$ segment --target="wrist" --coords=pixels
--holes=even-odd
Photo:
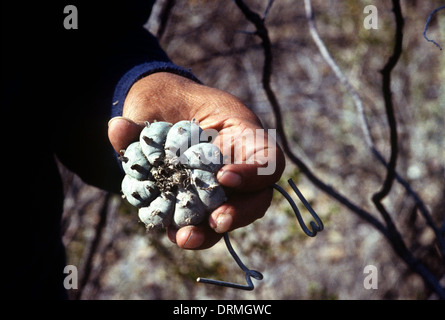
[[[138,123],[156,120],[160,121],[167,120],[176,122],[190,117],[188,98],[187,92],[191,92],[193,86],[200,86],[197,83],[185,77],[167,72],[157,72],[142,78],[135,82],[130,89],[125,100],[123,111],[123,116],[129,118]],[[177,117],[176,121],[172,120],[172,117]]]

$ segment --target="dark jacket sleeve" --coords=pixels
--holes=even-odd
[[[125,98],[133,83],[143,77],[155,72],[164,71],[175,73],[197,81],[190,71],[174,64],[162,49],[156,38],[143,28],[146,19],[140,14],[140,1],[132,0],[119,2],[107,2],[106,19],[98,19],[88,14],[88,9],[94,14],[96,9],[88,5],[78,7],[79,17],[79,29],[63,31],[65,47],[75,48],[74,52],[67,50],[71,65],[71,75],[65,81],[59,93],[70,98],[59,117],[60,135],[56,138],[57,154],[63,163],[88,183],[116,192],[120,192],[120,184],[123,174],[107,136],[107,123],[112,117],[121,115]],[[82,25],[82,11],[86,17]],[[150,14],[150,9],[146,9],[146,14]]]
[[[1,107],[3,124],[0,129],[4,154],[3,181],[7,182],[7,189],[2,196],[14,209],[6,214],[3,224],[14,231],[6,234],[7,245],[2,266],[6,276],[2,284],[3,294],[13,299],[42,299],[67,298],[63,279],[67,276],[63,271],[66,264],[61,236],[61,224],[60,217],[63,210],[63,191],[54,156],[88,183],[119,193],[122,174],[107,135],[107,124],[110,118],[121,113],[122,105],[129,88],[139,78],[152,72],[163,71],[174,72],[193,79],[189,71],[173,64],[161,48],[156,38],[142,27],[150,15],[152,0],[125,0],[109,1],[97,0],[23,1],[3,0],[1,4],[2,42],[2,66]],[[72,4],[78,9],[78,29],[64,29],[64,7]]]

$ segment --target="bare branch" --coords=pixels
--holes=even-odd
[[[377,208],[386,221],[386,227],[369,213],[355,204],[319,179],[292,151],[287,140],[283,127],[280,105],[270,84],[272,69],[272,56],[271,43],[263,20],[258,14],[254,12],[241,0],[235,0],[235,2],[245,16],[247,20],[254,24],[256,30],[255,34],[262,40],[262,45],[264,52],[264,60],[262,80],[263,88],[272,107],[276,122],[276,127],[281,140],[283,150],[293,163],[295,163],[311,182],[323,191],[344,205],[363,219],[370,223],[386,237],[395,251],[412,270],[421,275],[425,282],[438,294],[441,299],[445,299],[445,290],[428,268],[413,256],[406,246],[400,234],[397,230],[389,214],[380,202],[389,192],[396,175],[395,168],[397,156],[397,131],[390,89],[391,79],[390,75],[397,62],[402,50],[402,40],[403,18],[401,13],[400,4],[397,0],[393,0],[394,10],[396,18],[396,42],[394,52],[382,71],[383,79],[383,90],[388,121],[390,125],[391,151],[391,155],[389,163],[387,167],[387,176],[380,192],[374,195],[373,199]],[[311,5],[310,0],[305,0],[305,4]],[[312,10],[310,10],[310,17],[313,22]]]
[[[387,196],[391,189],[395,176],[395,172],[398,150],[397,126],[392,99],[391,86],[391,72],[396,65],[402,52],[403,30],[404,21],[399,0],[393,0],[393,10],[396,22],[396,36],[394,50],[392,55],[387,62],[381,72],[383,80],[382,83],[382,89],[385,105],[386,112],[390,129],[390,135],[391,153],[386,176],[384,183],[381,189],[378,193],[374,194],[372,198],[374,203],[380,202]],[[388,217],[384,213],[383,215],[386,221]]]
[[[365,142],[372,152],[375,157],[388,169],[388,164],[382,154],[378,151],[371,135],[369,125],[366,118],[362,101],[358,93],[343,73],[338,65],[332,57],[323,41],[319,35],[315,24],[315,20],[312,7],[310,0],[304,0],[306,16],[308,21],[310,34],[316,45],[322,57],[332,70],[342,85],[344,86],[351,96],[359,118],[360,123],[360,127],[364,136]],[[404,187],[407,192],[414,200],[420,212],[436,235],[443,258],[445,259],[445,239],[441,236],[438,228],[434,222],[426,206],[418,194],[412,189],[410,185],[400,174],[395,171],[395,179]]]
[[[263,15],[263,20],[265,20],[266,19],[269,12],[275,0],[269,0],[268,4]]]
[[[314,15],[312,9],[311,1],[305,0],[304,3],[305,7],[306,17],[308,21],[310,34],[316,45],[320,53],[325,61],[331,68],[336,76],[352,97],[354,105],[358,113],[361,124],[362,131],[365,139],[366,144],[372,149],[374,146],[370,132],[369,126],[366,119],[364,111],[363,104],[359,95],[348,80],[344,75],[330,54],[319,34],[316,28],[315,24]]]

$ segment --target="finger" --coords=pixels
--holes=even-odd
[[[265,166],[256,164],[229,164],[222,167],[217,174],[217,181],[224,186],[233,188],[237,190],[248,191],[257,191],[268,187],[278,181],[284,169],[284,159],[281,157],[277,157],[277,161],[269,162]]]
[[[228,232],[241,227],[248,225],[258,219],[263,217],[267,209],[270,205],[272,198],[273,191],[271,187],[254,193],[235,194],[230,197],[228,201],[215,210],[209,217],[209,225],[215,232],[220,233]]]
[[[167,228],[167,233],[168,237],[172,242],[177,244],[180,248],[187,249],[198,250],[210,248],[220,240],[222,233],[231,231],[238,228],[248,225],[258,219],[263,217],[272,200],[272,189],[268,188],[260,192],[249,194],[240,194],[234,195],[224,204],[217,209],[209,216],[208,225],[204,223],[197,226],[188,226],[178,229],[171,227]]]
[[[199,250],[206,249],[211,247],[215,244],[221,239],[222,235],[217,233],[207,225],[203,224],[196,226],[188,226],[178,229],[180,230],[170,227],[167,230],[167,234],[169,238],[172,242],[177,244],[180,248],[192,250]]]
[[[228,232],[247,225],[264,216],[267,209],[270,205],[272,198],[272,189],[268,188],[259,192],[248,194],[238,194],[234,195],[224,204],[217,209],[209,216],[208,225],[204,223],[197,226],[187,226],[178,230],[172,227],[167,228],[167,233],[168,237],[172,242],[177,244],[180,248],[198,250],[209,248],[218,242],[224,232]]]
[[[121,117],[115,117],[110,120],[108,124],[108,134],[109,140],[116,152],[120,153],[119,152],[127,148],[129,144],[137,140],[141,131],[144,127],[140,125],[127,118]]]

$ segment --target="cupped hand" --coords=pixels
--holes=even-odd
[[[131,88],[125,100],[122,117],[113,118],[110,122],[108,131],[109,139],[115,150],[119,152],[138,139],[146,121],[165,121],[173,123],[183,120],[195,120],[205,132],[217,132],[218,134],[211,142],[219,146],[225,158],[225,164],[216,175],[219,183],[225,187],[228,200],[209,215],[208,221],[196,226],[188,226],[178,229],[169,226],[167,231],[168,237],[180,247],[187,249],[204,249],[213,246],[221,237],[223,233],[245,226],[262,217],[270,205],[273,190],[271,186],[279,179],[284,169],[284,155],[275,141],[273,132],[265,132],[258,118],[234,96],[226,92],[205,86],[181,76],[165,72],[160,72],[148,76],[137,81]]]

